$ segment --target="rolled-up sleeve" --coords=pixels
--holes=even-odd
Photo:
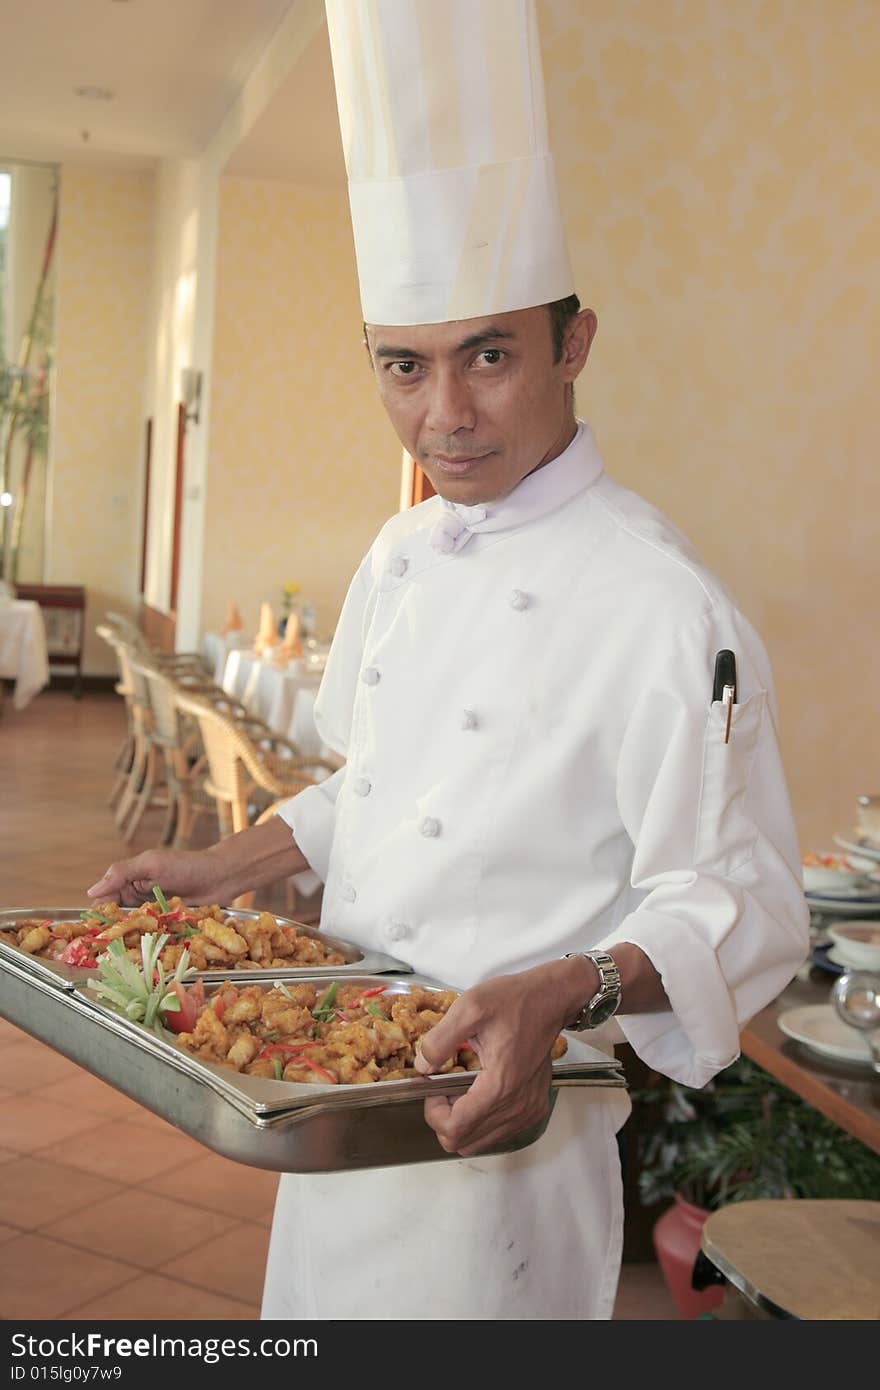
[[[618,805],[634,847],[631,889],[636,905],[600,943],[605,949],[626,941],[639,945],[661,977],[672,1010],[649,1014],[621,1014],[617,1020],[628,1042],[651,1067],[687,1085],[700,1088],[739,1055],[739,1033],[746,1022],[784,988],[808,954],[809,915],[802,889],[799,852],[779,749],[770,674],[760,639],[733,608],[720,616],[713,610],[680,635],[672,663],[647,684],[629,719],[618,766]],[[724,742],[724,714],[720,702],[711,703],[705,674],[722,646],[735,650],[738,662],[738,693],[729,742]]]

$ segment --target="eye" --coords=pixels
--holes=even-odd
[[[481,351],[477,356],[475,360],[478,364],[482,361],[484,365],[493,366],[499,364],[505,356],[502,350],[495,348],[489,348]]]
[[[417,370],[417,363],[409,358],[392,362],[388,366],[388,371],[394,376],[405,379],[414,376]]]

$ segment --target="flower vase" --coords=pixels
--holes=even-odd
[[[682,1319],[692,1319],[719,1306],[723,1302],[724,1287],[716,1285],[699,1292],[691,1287],[691,1278],[694,1265],[699,1250],[703,1225],[710,1214],[708,1210],[692,1204],[679,1194],[675,1194],[673,1204],[660,1216],[653,1229],[653,1243],[664,1278]]]

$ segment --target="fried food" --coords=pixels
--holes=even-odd
[[[322,988],[310,982],[292,987],[224,983],[205,1007],[192,1031],[178,1034],[178,1042],[197,1057],[252,1075],[306,1084],[362,1084],[418,1076],[413,1064],[422,1038],[445,1014],[458,995],[453,991],[412,986],[400,993],[385,984],[373,986],[335,981]],[[466,1040],[441,1070],[448,1072],[476,1071],[481,1067],[478,1055]],[[561,1035],[555,1040],[551,1054],[554,1060],[566,1053],[567,1041]]]
[[[84,910],[77,922],[22,917],[10,928],[0,929],[0,940],[29,954],[79,967],[94,968],[97,957],[115,939],[122,938],[129,958],[140,959],[140,936],[145,933],[165,932],[170,937],[160,956],[166,971],[173,972],[184,950],[188,949],[191,966],[197,971],[220,969],[276,969],[345,964],[345,956],[318,936],[314,937],[292,925],[279,923],[271,913],[261,912],[256,919],[235,918],[216,905],[185,906],[179,897],[171,897],[164,912],[155,903],[131,910],[108,901]]]

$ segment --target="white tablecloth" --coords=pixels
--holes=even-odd
[[[242,630],[226,633],[206,632],[202,639],[202,654],[211,664],[215,683],[221,685],[227,657],[230,651],[250,647],[252,639]]]
[[[49,671],[45,625],[39,605],[33,600],[15,600],[0,605],[0,677],[15,681],[13,705],[16,710],[23,709],[38,691],[49,682]]]
[[[322,672],[309,668],[305,660],[293,661],[283,668],[254,656],[251,651],[233,650],[228,653],[221,683],[225,691],[243,704],[255,716],[261,719],[275,732],[289,739],[307,756],[334,757],[323,745],[314,723],[313,710]]]

